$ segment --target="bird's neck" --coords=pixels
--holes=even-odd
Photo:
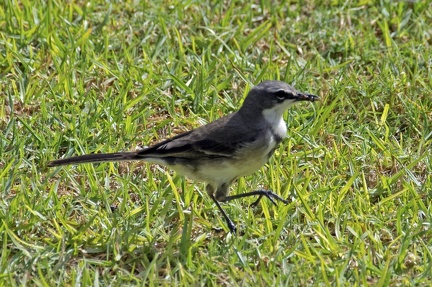
[[[285,122],[283,118],[283,114],[284,110],[278,111],[280,110],[274,109],[266,109],[262,111],[262,115],[264,119],[270,127],[275,136],[280,138],[281,139],[285,138],[286,136],[287,131],[287,127]]]

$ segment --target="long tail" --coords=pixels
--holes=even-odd
[[[48,167],[52,167],[57,166],[73,164],[88,163],[102,162],[109,161],[116,161],[139,160],[144,158],[137,156],[137,152],[120,152],[118,153],[96,154],[90,154],[73,157],[56,160],[48,162]]]

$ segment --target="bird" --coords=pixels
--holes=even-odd
[[[135,151],[110,153],[89,154],[49,161],[48,166],[52,167],[73,164],[105,162],[110,161],[133,161],[140,160],[155,164],[166,166],[180,175],[185,176],[195,181],[207,183],[205,188],[207,193],[221,213],[227,224],[228,229],[235,234],[237,230],[236,226],[222,207],[220,203],[251,196],[259,196],[250,206],[256,206],[262,197],[267,197],[274,205],[278,201],[288,204],[287,200],[270,190],[261,189],[244,193],[229,195],[230,185],[239,178],[254,173],[267,163],[277,147],[287,135],[287,125],[283,118],[284,113],[293,105],[303,102],[314,102],[321,99],[317,96],[300,92],[285,82],[274,80],[266,80],[251,88],[239,110],[199,127],[182,133],[153,145]]]

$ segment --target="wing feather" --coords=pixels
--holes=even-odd
[[[234,156],[239,147],[244,144],[255,140],[256,136],[254,132],[243,132],[241,119],[236,113],[234,113],[208,124],[187,132],[178,135],[174,137],[161,142],[139,152],[138,155],[144,157],[177,157],[187,159],[195,159],[213,157],[230,157]]]

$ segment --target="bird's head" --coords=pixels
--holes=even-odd
[[[252,89],[247,96],[243,104],[243,107],[248,107],[248,106],[261,109],[261,110],[274,109],[284,111],[290,106],[297,103],[304,101],[308,101],[313,102],[319,100],[319,97],[310,94],[304,93],[298,91],[294,88],[286,83],[281,81],[264,81]]]

